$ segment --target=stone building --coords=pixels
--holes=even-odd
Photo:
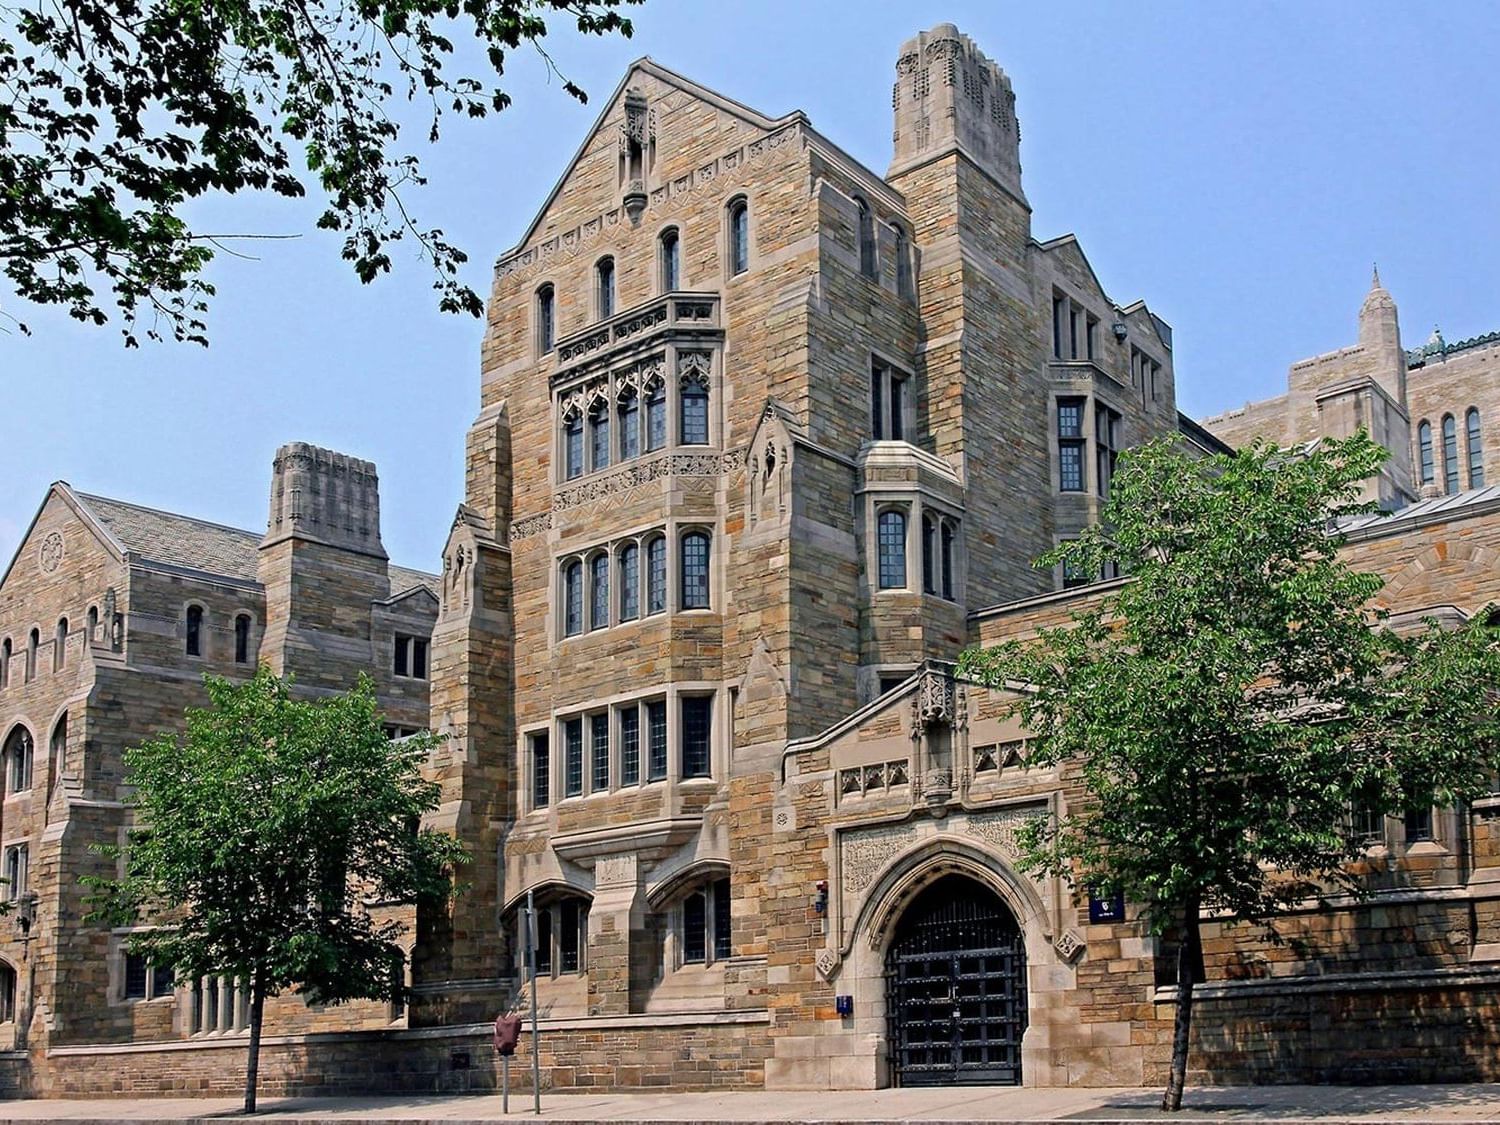
[[[646,59],[631,66],[521,241],[497,262],[481,359],[480,411],[467,436],[465,492],[444,545],[436,605],[418,588],[398,626],[400,584],[349,519],[317,542],[271,531],[247,573],[263,602],[246,601],[256,642],[328,687],[362,662],[400,670],[386,637],[430,635],[430,726],[449,736],[428,767],[444,791],[436,822],[470,845],[469,892],[417,923],[406,1012],[353,1011],[336,1031],[285,1004],[271,1015],[261,1074],[268,1090],[482,1089],[496,1081],[486,1020],[527,997],[521,907],[535,901],[543,1081],[553,1087],[860,1087],[925,1083],[1128,1084],[1159,1081],[1169,1052],[1174,953],[1151,936],[1130,903],[1077,901],[1059,881],[1029,877],[1016,866],[1016,825],[1068,802],[1069,779],[1026,766],[1026,737],[1002,696],[954,680],[950,665],[964,646],[1028,634],[1110,591],[1115,575],[1042,573],[1031,560],[1096,519],[1121,448],[1168,433],[1209,454],[1262,434],[1294,442],[1368,425],[1395,453],[1371,493],[1397,514],[1351,528],[1351,556],[1390,579],[1383,596],[1394,614],[1472,617],[1497,599],[1498,497],[1480,484],[1488,347],[1402,351],[1393,301],[1377,283],[1362,309],[1358,345],[1294,368],[1287,397],[1200,425],[1177,413],[1171,328],[1144,304],[1104,294],[1076,238],[1032,236],[1011,82],[970,40],[946,23],[903,44],[894,70],[894,160],[883,174],[860,165],[798,112],[770,118]],[[1207,918],[1195,1065],[1216,1081],[1496,1077],[1500,859],[1488,804],[1370,824],[1372,900],[1313,904],[1291,917],[1303,957]],[[14,1063],[33,1090],[232,1090],[240,1079],[232,1027],[206,1048],[164,1017],[157,1026],[76,1032]],[[1425,496],[1422,450],[1410,420],[1466,419],[1479,411],[1458,494]],[[37,923],[88,947],[86,965],[61,990],[98,1007],[103,942],[68,921]],[[1342,1021],[1367,1045],[1356,1062],[1328,1030]],[[421,721],[397,704],[404,680],[383,678],[400,723]],[[5,625],[24,639],[37,600]],[[36,531],[16,566],[42,565]]]
[[[79,491],[62,482],[52,486],[0,583],[0,724],[4,785],[0,831],[8,915],[0,921],[0,1048],[33,1089],[65,1092],[73,1080],[96,1089],[136,1042],[166,1041],[200,1047],[222,1067],[236,1067],[248,1016],[246,995],[232,979],[179,982],[125,951],[122,933],[88,924],[83,874],[109,871],[91,847],[120,842],[126,822],[123,751],[162,731],[180,729],[185,708],[205,702],[202,676],[248,677],[259,662],[295,677],[304,692],[348,688],[360,670],[373,674],[394,734],[426,727],[428,719],[427,653],[436,612],[436,577],[390,565],[380,539],[378,483],[372,463],[295,443],[275,456],[268,530],[262,535]],[[282,1029],[387,1027],[399,1014],[375,1003],[319,1012],[293,996],[268,1004],[268,1019]]]

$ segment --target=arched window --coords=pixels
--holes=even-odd
[[[722,878],[691,891],[682,901],[678,913],[678,938],[682,964],[708,964],[728,958],[731,953],[731,895],[729,878]]]
[[[683,535],[681,542],[680,575],[680,607],[685,610],[710,608],[709,560],[710,554],[710,538],[705,532],[693,531]]]
[[[1479,410],[1471,407],[1465,414],[1468,462],[1468,488],[1475,489],[1484,487],[1483,450]]]
[[[239,614],[235,620],[235,653],[234,658],[236,663],[245,664],[249,662],[249,648],[251,625],[251,618],[245,614]]]
[[[98,639],[98,631],[99,612],[97,606],[90,606],[87,611],[86,618],[86,643],[92,643]]]
[[[910,245],[904,229],[898,226],[895,229],[895,242],[894,251],[896,258],[896,275],[898,296],[909,299],[913,296],[912,275],[912,264],[910,258]]]
[[[38,629],[33,628],[28,635],[25,669],[25,681],[29,683],[35,679],[37,668],[37,654],[39,647],[40,638]]]
[[[1453,494],[1459,491],[1458,464],[1458,448],[1455,420],[1452,415],[1445,415],[1442,420],[1442,435],[1446,494]]]
[[[69,622],[66,616],[60,618],[56,626],[53,655],[54,672],[62,670],[66,664],[66,649],[69,632]]]
[[[16,1019],[16,1012],[17,976],[14,968],[8,964],[0,962],[0,1023],[10,1023]]]
[[[552,351],[555,338],[555,291],[550,283],[539,288],[536,293],[536,329],[538,353],[544,355]]]
[[[49,744],[49,759],[50,765],[48,773],[49,786],[55,786],[65,767],[68,730],[68,715],[65,711],[60,717],[54,727]]]
[[[941,574],[942,582],[941,589],[942,597],[949,600],[954,600],[954,554],[956,531],[953,524],[945,520],[941,527]]]
[[[662,292],[671,292],[680,289],[680,243],[678,230],[674,226],[662,232],[659,239],[659,263]]]
[[[645,428],[646,448],[648,452],[658,450],[665,446],[666,424],[666,399],[665,384],[660,380],[655,380],[647,389],[645,401]]]
[[[922,519],[922,556],[923,592],[934,595],[937,591],[936,560],[936,526],[931,517],[924,515]]]
[[[709,443],[709,390],[699,375],[690,374],[682,379],[681,394],[680,442],[685,445]]]
[[[906,515],[898,510],[887,510],[880,513],[877,523],[878,573],[878,584],[880,589],[901,589],[907,586],[906,563]]]
[[[607,402],[601,399],[592,406],[589,413],[589,433],[590,467],[591,471],[597,471],[610,465],[610,413]]]
[[[565,566],[563,578],[564,596],[564,636],[572,636],[581,633],[583,628],[583,567],[581,561],[574,560]]]
[[[581,414],[575,411],[566,417],[563,424],[563,455],[565,480],[572,480],[582,475],[584,470],[583,421]]]
[[[580,973],[585,969],[583,952],[586,946],[589,908],[588,900],[576,895],[566,895],[538,903],[536,910],[536,926],[535,967],[538,977]],[[515,948],[524,956],[525,940],[519,933]],[[516,913],[517,925],[524,925],[525,912],[519,909]]]
[[[17,726],[12,730],[5,744],[3,753],[8,795],[31,789],[34,746],[31,734],[25,727]]]
[[[203,609],[195,605],[190,605],[186,611],[186,634],[185,649],[187,656],[202,656]]]
[[[11,638],[7,637],[0,641],[0,688],[8,687],[10,668],[10,663],[13,647]]]
[[[601,553],[594,556],[590,563],[591,596],[590,607],[590,629],[599,629],[607,627],[610,622],[610,560],[607,554]]]
[[[855,197],[858,214],[858,243],[860,271],[864,276],[872,279],[878,277],[874,216],[866,200],[860,197]]]
[[[664,537],[658,536],[649,541],[646,546],[647,573],[646,578],[646,611],[648,615],[664,612],[666,607],[666,541]]]
[[[620,617],[622,621],[634,620],[639,617],[640,607],[640,597],[639,548],[635,543],[628,543],[619,552],[619,578],[620,590],[619,595]]]
[[[640,444],[640,408],[639,397],[634,387],[627,387],[621,391],[618,404],[619,424],[619,447],[621,460],[627,460],[639,456]]]
[[[733,276],[747,272],[749,267],[749,244],[748,205],[746,200],[742,197],[732,201],[728,208],[728,244],[730,271]]]
[[[596,303],[598,319],[604,319],[614,315],[616,299],[615,278],[615,265],[613,257],[603,257],[596,265]]]
[[[1432,438],[1432,429],[1429,422],[1423,419],[1418,428],[1420,482],[1424,484],[1434,483],[1434,458]]]

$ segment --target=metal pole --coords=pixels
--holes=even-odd
[[[505,1115],[509,1113],[509,1067],[510,1055],[502,1055],[502,1072],[503,1076],[502,1097],[502,1111]]]
[[[533,891],[527,890],[527,958],[531,997],[533,1089],[534,1093],[534,1111],[536,1115],[541,1115],[539,1044],[538,1007],[536,980],[536,921]]]

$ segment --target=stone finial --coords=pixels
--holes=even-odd
[[[1012,86],[1004,71],[951,23],[942,23],[904,43],[898,58],[892,100],[894,115],[894,154],[890,174],[895,175],[953,150],[961,151],[1016,196],[1022,199],[1018,125]]]
[[[299,441],[281,446],[274,459],[267,534],[261,547],[292,538],[317,542],[385,558],[380,532],[378,475],[374,463]]]

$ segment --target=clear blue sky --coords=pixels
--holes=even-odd
[[[423,155],[431,185],[414,198],[422,222],[440,226],[471,255],[470,283],[485,292],[493,259],[519,237],[630,60],[645,54],[772,115],[801,107],[823,133],[880,172],[890,160],[890,82],[899,45],[918,29],[953,20],[1007,70],[1017,91],[1025,182],[1039,239],[1075,231],[1114,300],[1144,299],[1174,326],[1181,409],[1196,417],[1281,391],[1289,362],[1351,342],[1373,259],[1398,304],[1406,343],[1420,343],[1438,322],[1450,341],[1500,328],[1500,8],[1475,0],[1417,6],[1408,2],[1045,3],[1004,0],[880,3],[869,0],[650,0],[636,11],[634,40],[580,41],[562,28],[549,46],[561,68],[596,98],[587,109],[572,103],[532,56],[516,56],[508,77],[514,108],[483,123],[448,121],[443,142]],[[0,417],[4,423],[4,485],[0,492],[0,559],[8,560],[51,480],[248,528],[264,527],[270,460],[278,443],[303,439],[376,460],[382,479],[384,540],[396,562],[432,568],[462,488],[462,436],[477,409],[479,322],[436,313],[425,267],[397,253],[398,273],[365,288],[352,279],[330,238],[311,232],[310,207],[243,198],[203,209],[203,229],[304,234],[294,241],[253,243],[254,262],[221,256],[213,267],[212,347],[151,343],[127,353],[116,334],[25,308],[34,336],[0,335]]]

